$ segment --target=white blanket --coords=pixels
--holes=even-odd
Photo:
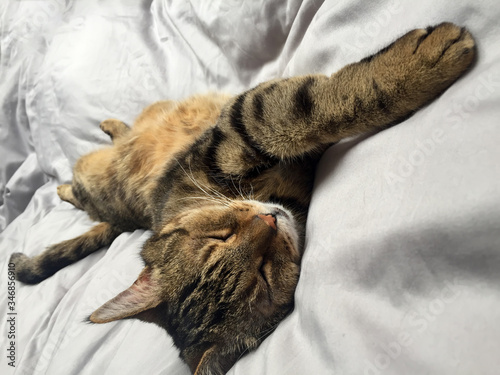
[[[306,246],[294,311],[256,351],[244,356],[233,368],[230,374],[499,374],[500,358],[500,3],[494,0],[344,1],[289,1],[81,0],[12,0],[0,2],[0,251],[0,314],[0,374],[190,374],[164,330],[133,319],[101,325],[84,324],[84,317],[133,282],[141,269],[139,250],[151,232],[124,233],[111,245],[33,287],[15,283],[15,305],[8,304],[8,258],[13,251],[36,255],[49,245],[84,233],[92,224],[85,214],[57,198],[56,185],[71,181],[73,164],[81,155],[111,141],[98,127],[101,120],[113,117],[131,123],[143,107],[159,99],[178,98],[212,89],[238,93],[270,78],[317,72],[329,74],[382,48],[408,30],[449,21],[468,27],[477,40],[479,58],[475,67],[433,103],[402,124],[372,136],[334,146],[324,156],[319,166],[307,228]]]

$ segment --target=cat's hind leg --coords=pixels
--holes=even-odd
[[[83,210],[83,208],[79,201],[76,198],[73,193],[72,189],[72,185],[68,184],[62,184],[64,185],[59,185],[57,188],[57,193],[61,200],[65,201],[72,204],[73,205],[77,208]]]
[[[130,131],[130,127],[121,121],[116,119],[109,119],[101,122],[100,127],[102,131],[110,136],[113,142],[125,135]]]
[[[93,227],[87,232],[75,238],[50,246],[42,253],[33,257],[30,257],[22,253],[13,253],[10,258],[9,263],[14,263],[16,271],[16,279],[27,284],[36,284],[44,280],[61,269],[87,256],[105,246],[110,245],[113,241],[123,231],[105,222],[101,222]]]

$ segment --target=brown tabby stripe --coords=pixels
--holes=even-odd
[[[226,135],[218,128],[214,128],[212,141],[205,153],[204,164],[208,167],[207,174],[217,186],[226,186],[230,191],[235,181],[244,180],[250,180],[256,177],[266,170],[276,165],[279,161],[277,157],[268,156],[263,160],[267,161],[261,165],[249,168],[243,175],[232,175],[223,173],[219,166],[217,159],[217,150],[220,144],[226,139]],[[249,146],[254,151],[255,151],[250,144]]]
[[[201,276],[198,276],[195,280],[190,283],[183,288],[181,293],[179,297],[180,306],[188,299],[198,287],[198,284],[199,286],[201,280]]]
[[[347,114],[345,116],[342,120],[347,123],[352,123],[358,120],[360,113],[363,109],[363,103],[361,99],[357,96],[355,96],[354,101],[352,114],[345,113]]]
[[[189,325],[189,329],[184,329],[184,334],[182,340],[184,347],[189,347],[193,345],[199,345],[207,334],[206,325],[203,320],[207,315],[208,310],[208,306],[206,305],[201,309],[197,309],[195,315],[189,317],[187,324]]]
[[[198,307],[199,303],[198,299],[196,298],[192,298],[194,291],[197,289],[198,285],[197,285],[192,289],[187,290],[183,290],[183,295],[180,297],[185,297],[185,299],[180,299],[181,303],[179,310],[179,314],[178,317],[182,319],[189,315],[190,313],[192,314],[194,308]]]
[[[375,79],[373,79],[372,82],[372,87],[375,93],[378,108],[382,110],[385,113],[389,113],[389,109],[392,104],[391,99],[390,101],[390,96],[380,89]]]
[[[190,347],[195,345],[197,346],[201,346],[209,342],[205,341],[202,341],[206,333],[204,330],[198,330],[194,335],[194,332],[190,332],[189,336],[184,339],[184,347]]]
[[[312,77],[308,77],[305,81],[297,90],[294,98],[295,102],[294,112],[297,117],[309,117],[312,113],[314,107],[314,103],[310,91],[310,87],[315,83],[315,79]]]
[[[278,83],[274,82],[276,83],[273,83],[269,86],[264,89],[264,93],[267,94],[269,94],[273,92],[278,85]],[[286,81],[288,79],[284,79],[279,82],[282,83]]]
[[[257,177],[263,173],[265,171],[273,167],[279,163],[279,161],[277,158],[273,158],[269,163],[251,168],[247,170],[245,174],[242,177],[243,180],[251,180]],[[231,178],[233,177],[237,177],[235,176],[231,176]]]
[[[208,322],[206,326],[208,327],[212,327],[219,324],[224,321],[229,311],[229,304],[225,303],[226,302],[222,302],[217,305],[217,308],[215,312],[212,316],[212,319]]]
[[[225,281],[227,281],[228,276],[231,275],[232,271],[230,268],[225,265],[224,264],[221,268],[220,266],[220,270],[216,277],[213,277],[211,281],[215,281],[218,285],[220,282],[223,286],[225,283]]]
[[[226,301],[232,299],[236,290],[238,286],[238,282],[243,272],[244,271],[239,271],[239,273],[233,276],[232,279],[232,285],[224,291],[222,296],[222,300]]]
[[[217,159],[217,153],[219,145],[226,139],[226,135],[217,127],[212,130],[211,142],[207,149],[205,153],[204,160],[204,165],[208,166],[208,171],[210,175],[215,177],[222,176],[223,173],[219,166]]]
[[[274,167],[279,163],[279,158],[269,158],[269,162],[250,168],[242,175],[226,174],[222,174],[215,176],[214,174],[210,175],[214,181],[218,186],[224,186],[236,196],[239,196],[239,193],[233,190],[235,182],[237,180],[239,184],[247,181],[250,187],[253,179],[261,175],[265,171]]]
[[[170,198],[170,196],[174,187],[181,188],[187,193],[192,186],[184,182],[186,177],[186,171],[190,170],[191,165],[186,161],[191,152],[191,148],[169,162],[154,189],[152,197],[154,203],[153,208],[153,224],[162,222],[162,218],[164,214],[164,208]],[[203,143],[207,142],[206,136],[203,136]],[[197,148],[201,148],[200,144],[197,143]]]
[[[263,95],[259,93],[254,95],[252,102],[253,106],[253,113],[256,120],[260,122],[264,122],[264,102]]]
[[[232,271],[222,263],[221,259],[218,259],[208,270],[203,278],[201,276],[196,279],[185,288],[183,290],[179,299],[181,303],[178,316],[183,317],[187,315],[195,305],[199,303],[197,296],[207,294],[215,294],[219,297],[214,300],[220,300],[220,296],[217,295],[222,293],[222,287],[225,283],[224,282]]]
[[[89,205],[94,206],[92,201],[89,198],[88,194],[85,190],[82,185],[78,183],[74,183],[72,186],[72,190],[73,194],[78,202],[83,206],[85,206]]]
[[[240,136],[245,143],[254,151],[256,155],[263,156],[267,154],[265,152],[258,143],[253,140],[248,133],[244,123],[243,116],[243,105],[246,99],[247,93],[239,95],[238,97],[232,106],[230,114],[230,122],[231,126]]]
[[[222,258],[220,258],[212,264],[206,271],[205,273],[205,277],[209,277],[214,271],[215,269],[219,267],[222,261]]]
[[[175,339],[176,343],[182,348],[200,343],[209,328],[224,322],[229,309],[229,305],[223,301],[225,294],[223,286],[227,284],[226,280],[232,271],[224,267],[220,267],[220,272],[209,279],[203,280],[197,279],[186,288],[184,289],[180,298],[181,303],[177,316],[170,320],[171,327],[176,327]],[[204,296],[206,300],[219,301],[218,305],[210,307],[205,303],[201,303],[200,296]],[[230,293],[233,294],[237,284],[235,282]]]
[[[162,208],[169,199],[169,194],[175,184],[181,181],[182,177],[184,173],[181,166],[177,160],[173,160],[167,167],[165,171],[159,179],[157,184],[153,195],[155,199],[155,219],[159,220],[159,217],[162,213]]]

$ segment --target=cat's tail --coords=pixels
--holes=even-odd
[[[87,256],[103,247],[111,244],[116,237],[123,232],[120,228],[115,227],[108,223],[103,222],[94,226],[87,232],[75,238],[58,243],[49,247],[42,253],[31,258],[22,253],[12,253],[9,263],[15,264],[16,279],[27,284],[36,284],[44,280],[63,268]]]

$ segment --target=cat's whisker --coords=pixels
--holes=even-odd
[[[256,341],[259,343],[266,337],[275,330],[279,323],[279,322],[272,325],[272,326],[262,332],[262,334],[256,338]],[[253,348],[246,347],[245,350],[243,350],[238,359],[238,360],[242,357]]]
[[[237,189],[233,179],[233,178],[232,174],[230,177],[232,185],[235,191],[235,195],[238,195],[238,189]]]
[[[210,196],[210,194],[203,189],[193,176],[190,164],[189,163],[190,173],[189,175],[177,158],[175,158],[176,161],[182,170],[192,183],[204,193],[208,196]]]
[[[199,188],[203,191],[208,195],[213,196],[211,197],[216,198],[214,195],[215,195],[222,200],[229,202],[233,201],[232,200],[219,191],[212,187],[201,183],[200,181],[196,181],[192,172],[191,168],[191,164],[189,162],[189,168],[191,176],[189,176],[192,182],[196,184],[198,188]],[[209,191],[213,193],[214,194],[207,193],[204,189],[207,189]]]
[[[217,202],[224,205],[231,208],[234,201],[219,191],[210,186],[203,184],[194,177],[191,167],[190,163],[188,164],[189,168],[189,174],[176,158],[177,163],[178,163],[182,170],[194,185],[200,190],[208,197],[212,198],[214,202]]]
[[[222,199],[211,194],[206,190],[203,188],[201,183],[195,179],[191,169],[191,165],[189,163],[189,167],[190,173],[187,172],[178,160],[178,159],[174,158],[182,170],[185,174],[191,181],[194,185],[215,202],[223,204],[222,203]],[[206,189],[207,187],[210,191],[210,188],[205,186]]]
[[[226,202],[223,201],[216,198],[208,197],[198,197],[193,196],[189,197],[186,197],[178,199],[179,201],[184,200],[204,200],[209,201],[226,206],[226,207],[230,207],[230,205]]]
[[[229,202],[232,201],[231,199],[222,193],[215,189],[209,186],[207,186],[207,188],[222,199],[223,199]]]
[[[253,186],[254,185],[250,184],[250,190],[247,194],[249,200],[254,200],[254,193]]]
[[[239,189],[236,186],[232,175],[230,176],[231,182],[236,192],[235,196],[236,195],[239,195],[244,201],[245,199],[245,198],[242,194],[241,189]],[[239,181],[240,187],[241,188],[241,176]]]
[[[181,167],[188,177],[193,183],[197,187],[208,196],[214,198],[216,198],[215,197],[204,189],[207,187],[203,188],[201,182],[197,181],[194,176],[191,168],[191,164],[189,162],[189,169],[190,173],[189,174],[186,172],[182,166]]]
[[[240,194],[241,198],[245,200],[246,198],[243,193],[241,182],[242,182],[242,177],[241,175],[238,183],[239,188],[238,190]]]

